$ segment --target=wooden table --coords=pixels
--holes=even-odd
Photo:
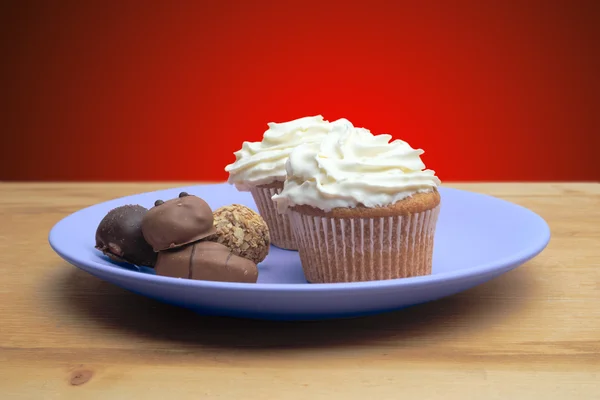
[[[280,323],[203,317],[128,292],[91,276],[62,261],[47,245],[47,234],[55,222],[77,209],[119,196],[176,186],[172,184],[0,184],[0,399],[144,399],[263,399],[267,400],[344,399],[376,400],[399,399],[600,399],[600,184],[458,184],[449,186],[491,194],[528,207],[545,218],[553,231],[548,249],[527,264],[495,280],[458,295],[394,313],[358,319],[312,323]]]

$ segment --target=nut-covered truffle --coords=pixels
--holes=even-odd
[[[156,261],[157,256],[150,245],[145,240],[143,236],[141,227],[143,218],[148,211],[147,209],[139,205],[124,205],[116,208],[112,210],[102,219],[97,228],[95,236],[96,244],[96,248],[114,261],[130,263],[135,265],[153,267]]]
[[[213,214],[209,205],[199,197],[183,193],[180,197],[166,201],[157,200],[154,207],[149,210],[144,217],[142,224],[142,232],[145,239],[153,248],[156,252],[179,247],[202,239],[215,233],[216,231],[213,225]]]
[[[230,248],[234,254],[248,259],[257,264],[263,261],[266,257],[269,251],[270,241],[268,226],[261,216],[248,207],[234,203],[233,205],[221,207],[214,212],[214,225],[216,229],[216,234],[206,238],[208,240],[220,243]]]
[[[256,283],[258,276],[258,270],[256,264],[249,260],[235,255],[232,250],[218,243],[207,241],[202,241],[191,244],[182,248],[160,252],[155,268],[157,275],[179,278],[214,281],[231,282]]]

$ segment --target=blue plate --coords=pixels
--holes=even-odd
[[[86,208],[66,217],[54,226],[49,235],[50,246],[65,260],[88,273],[133,292],[205,314],[262,319],[287,320],[311,320],[365,315],[389,311],[437,299],[460,292],[490,280],[518,266],[540,253],[549,242],[550,234],[549,227],[543,219],[528,209],[490,196],[441,187],[442,207],[436,231],[432,275],[381,281],[327,284],[309,284],[305,280],[297,252],[283,250],[272,246],[269,255],[259,266],[259,278],[256,284],[198,281],[156,276],[151,269],[113,263],[94,248],[96,227],[109,210],[121,205],[137,204],[150,208],[156,199],[171,199],[183,191],[203,197],[213,209],[234,203],[246,205],[257,210],[250,194],[238,192],[232,185],[217,184],[177,188],[120,198]]]

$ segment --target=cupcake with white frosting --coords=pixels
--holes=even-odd
[[[339,125],[320,142],[300,145],[292,151],[286,164],[287,176],[283,190],[272,197],[279,211],[289,217],[295,234],[302,264],[307,280],[314,283],[353,282],[392,279],[431,274],[434,236],[441,200],[437,187],[441,184],[434,171],[426,169],[420,157],[424,150],[414,149],[406,142],[392,139],[391,135],[374,135],[366,129]]]
[[[280,193],[286,178],[286,163],[292,150],[301,144],[318,143],[337,126],[353,126],[349,121],[342,119],[332,122],[326,121],[322,116],[318,115],[298,119],[282,123],[268,122],[269,129],[264,133],[262,142],[244,142],[241,149],[234,153],[236,161],[225,168],[229,175],[228,182],[235,185],[239,191],[248,191],[252,194],[260,214],[265,220],[269,228],[271,242],[278,247],[291,250],[296,250],[297,246],[291,226],[287,215],[278,213],[272,201],[272,196]]]

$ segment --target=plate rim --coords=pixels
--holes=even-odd
[[[266,292],[316,292],[324,291],[331,292],[353,290],[377,290],[389,288],[409,287],[453,281],[468,277],[475,277],[488,274],[493,271],[506,271],[502,266],[518,266],[532,259],[541,253],[549,244],[551,237],[551,231],[549,225],[540,215],[525,207],[491,195],[465,190],[441,186],[439,189],[442,195],[444,191],[455,191],[477,196],[487,197],[512,207],[520,208],[534,218],[543,232],[527,249],[496,260],[473,267],[423,276],[383,280],[356,282],[326,283],[248,283],[192,280],[175,278],[142,273],[117,266],[105,265],[92,259],[83,261],[68,255],[57,246],[55,237],[67,223],[94,207],[116,203],[131,197],[186,188],[192,188],[229,185],[225,183],[200,184],[180,186],[123,196],[91,205],[76,211],[60,219],[51,229],[48,235],[48,242],[53,251],[70,264],[93,275],[88,269],[96,269],[106,274],[119,276],[119,278],[145,281],[146,284],[184,286],[200,289],[239,290]]]

